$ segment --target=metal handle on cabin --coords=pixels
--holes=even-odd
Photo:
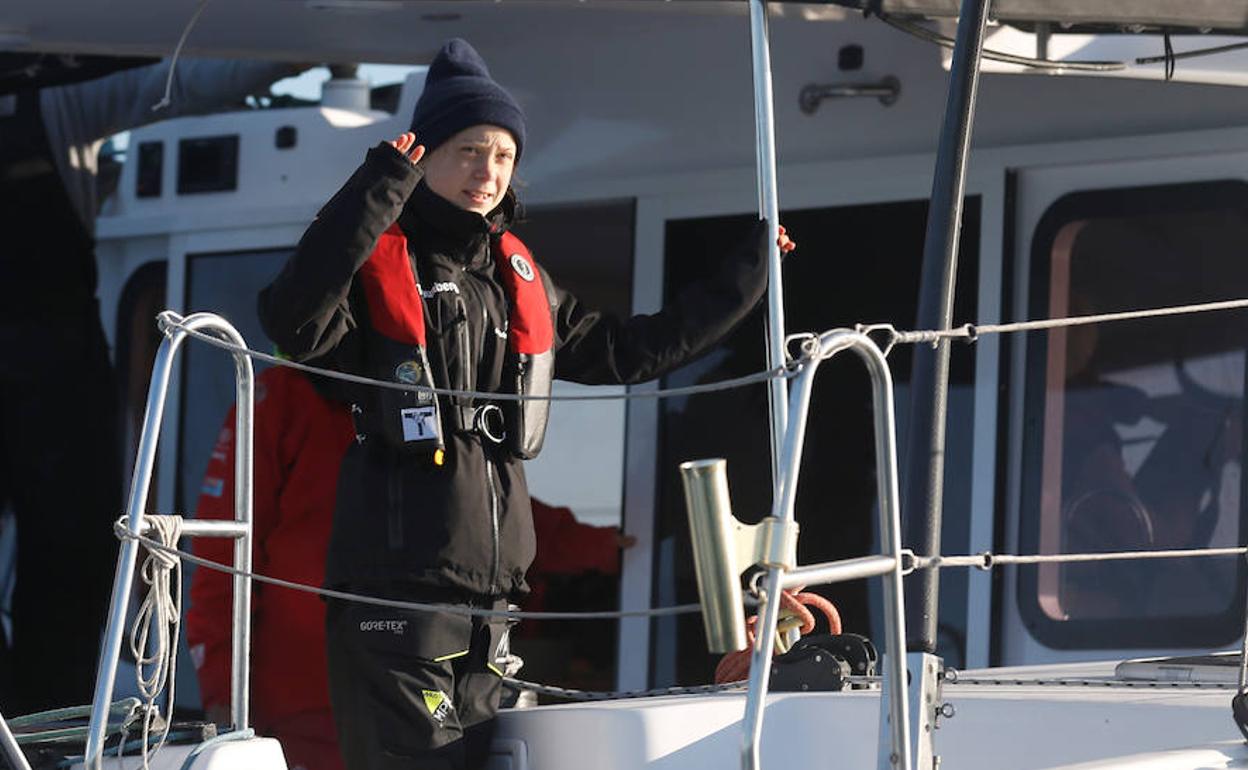
[[[890,74],[876,83],[807,84],[799,94],[799,107],[804,114],[814,114],[825,99],[833,99],[867,97],[875,97],[883,106],[893,106],[899,97],[901,88],[900,80]]]
[[[209,332],[244,349],[246,343],[234,327],[215,314],[198,313],[182,318],[168,310],[157,318],[166,338],[156,356],[128,503],[126,519],[128,532],[135,536],[146,533],[145,511],[168,388],[176,353],[190,330]],[[139,545],[138,541],[130,537],[121,543],[108,619],[97,674],[84,762],[88,770],[101,770],[108,713],[114,687]],[[236,374],[235,475],[235,518],[245,532],[229,534],[235,539],[235,567],[249,574],[252,567],[253,449],[254,375],[251,360],[245,353],[233,353]],[[248,711],[251,578],[238,575],[233,578],[231,703],[233,727],[240,730],[248,727]]]

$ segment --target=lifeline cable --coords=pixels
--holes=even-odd
[[[696,603],[640,610],[593,611],[585,612],[545,612],[496,610],[445,604],[436,604],[387,599],[303,584],[250,572],[209,560],[130,532],[122,521],[114,525],[114,533],[121,539],[134,539],[149,549],[173,555],[188,562],[232,575],[248,577],[259,582],[325,597],[390,608],[430,612],[443,612],[473,617],[560,620],[602,620],[635,617],[662,617],[700,612],[701,606]],[[159,517],[148,515],[144,520],[153,520]]]
[[[1056,329],[1127,320],[1133,320],[1248,308],[1248,299],[1236,299],[1148,309],[994,324],[968,324],[945,330],[922,330],[900,331],[888,323],[860,324],[856,327],[858,331],[868,334],[879,330],[889,335],[883,350],[886,356],[896,344],[936,343],[944,339],[972,342],[985,335]]]
[[[1220,682],[1205,682],[1166,680],[1132,680],[1077,678],[1026,679],[1004,678],[1000,679],[983,677],[973,678],[958,678],[945,681],[944,686],[1020,687],[1038,686],[1043,687],[1091,688],[1112,689],[1195,689],[1218,690],[1234,689],[1236,685]]]
[[[1126,551],[1091,553],[1050,554],[1019,555],[995,554],[987,551],[973,555],[943,556],[919,556],[908,550],[903,552],[903,575],[921,569],[937,569],[949,567],[972,567],[987,571],[997,566],[1018,565],[1064,564],[1140,560],[1240,556],[1248,554],[1248,546],[1218,548]]]
[[[573,401],[626,400],[646,398],[670,398],[722,391],[759,383],[775,378],[794,378],[810,354],[808,346],[804,346],[804,357],[781,369],[771,369],[739,377],[706,384],[648,391],[630,391],[623,394],[589,394],[540,396],[437,388],[382,381],[302,364],[240,346],[184,326],[181,317],[169,310],[158,315],[158,322],[163,328],[180,330],[190,336],[226,351],[245,354],[255,359],[342,381],[410,392],[511,401]],[[946,330],[898,330],[890,323],[859,324],[854,328],[863,333],[882,331],[889,335],[881,351],[887,356],[896,344],[936,343],[946,339],[973,342],[983,335],[1057,329],[1101,323],[1163,317],[1248,308],[1248,299],[1236,299],[1129,311],[994,324],[966,324]],[[790,335],[788,342],[808,335]]]
[[[580,701],[595,701],[625,699],[634,699],[647,697],[702,694],[707,694],[743,688],[748,684],[748,680],[742,680],[717,684],[685,686],[676,686],[634,691],[589,691],[572,688],[566,688],[527,681],[511,677],[503,677],[502,684],[510,689],[517,691],[529,691],[540,694]]]
[[[798,373],[796,366],[765,370],[736,378],[698,385],[647,391],[630,391],[620,394],[528,395],[431,387],[379,380],[312,366],[236,345],[196,330],[186,328],[176,314],[166,311],[157,317],[160,324],[183,332],[189,336],[230,352],[243,354],[258,360],[341,381],[409,392],[500,401],[593,401],[673,398],[729,390],[781,378],[790,379]]]

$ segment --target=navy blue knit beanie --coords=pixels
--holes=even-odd
[[[484,61],[471,45],[464,40],[456,38],[447,42],[429,66],[423,91],[414,110],[411,127],[418,144],[423,144],[429,152],[463,129],[476,125],[489,124],[509,130],[515,140],[518,160],[525,142],[525,120],[521,108],[511,95],[492,79]]]

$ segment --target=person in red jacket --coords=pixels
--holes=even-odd
[[[285,366],[266,369],[257,379],[254,431],[254,572],[318,587],[322,583],[340,462],[355,434],[348,408],[321,395],[307,376]],[[312,594],[253,583],[252,678],[252,722],[258,733],[280,739],[291,770],[342,770],[329,699],[325,647],[325,607],[320,598]],[[204,709],[214,722],[229,723],[231,576],[202,566],[194,571],[185,630],[200,684]],[[233,519],[234,409],[230,410],[212,453],[197,508],[198,518]],[[225,538],[195,539],[196,554],[227,565],[233,563],[233,542]]]

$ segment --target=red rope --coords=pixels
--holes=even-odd
[[[842,622],[838,611],[833,603],[818,594],[798,590],[793,592],[784,589],[781,595],[781,610],[782,614],[786,611],[800,620],[799,633],[804,636],[813,630],[816,622],[813,614],[806,606],[814,607],[820,610],[827,620],[830,634],[842,634]],[[748,678],[751,657],[756,637],[757,616],[752,616],[746,620],[747,630],[747,646],[743,649],[724,655],[717,666],[714,679],[717,684],[739,681]]]

